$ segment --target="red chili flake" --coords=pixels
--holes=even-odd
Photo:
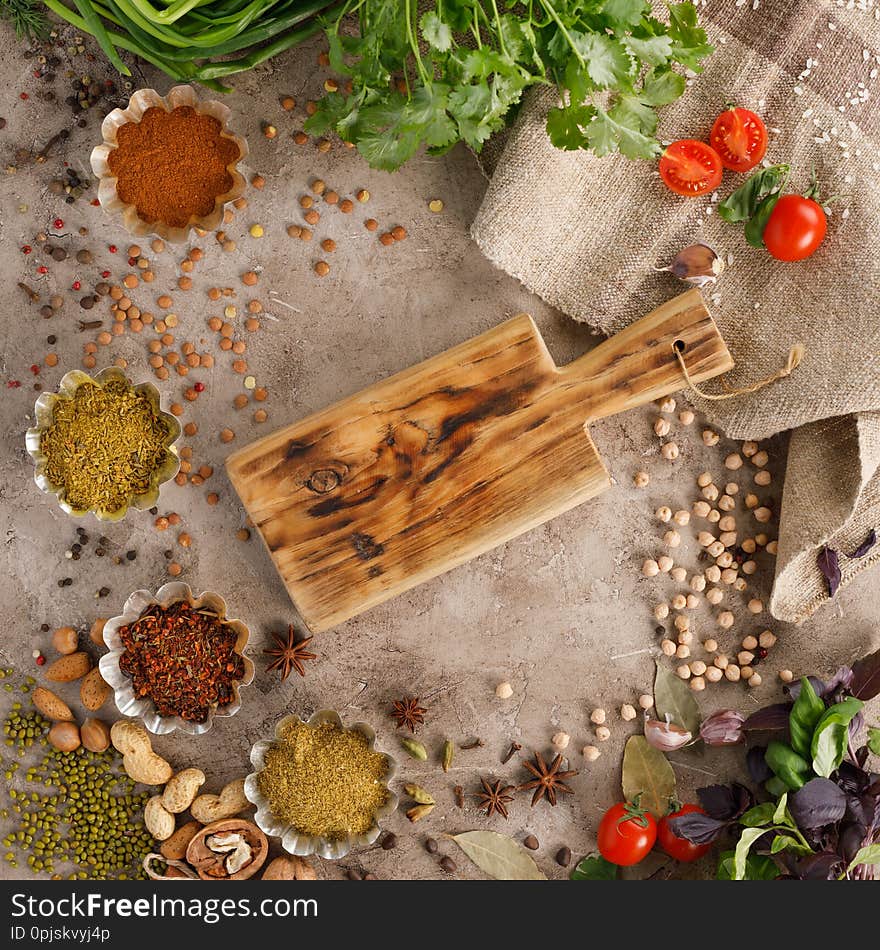
[[[112,244],[108,246],[108,249],[110,253],[117,253],[118,249],[116,245]]]
[[[13,389],[16,388],[20,388],[21,382],[17,380],[9,380],[7,383],[7,388]]]
[[[205,390],[205,384],[200,381],[194,384],[195,391],[200,393]]]
[[[53,222],[53,228],[60,231],[64,226],[64,221],[60,218],[56,218]]]
[[[40,70],[39,69],[35,69],[31,72],[35,78],[40,78],[41,74]]]
[[[46,658],[44,655],[40,654],[35,661],[38,666],[43,666],[46,662]]]
[[[102,278],[106,279],[110,277],[110,272],[109,270],[105,270],[101,272],[101,274]]]
[[[30,367],[30,372],[31,370],[32,374],[37,375],[40,373],[40,366],[37,364],[32,364]]]
[[[19,98],[24,101],[25,101],[29,99],[29,94],[25,92],[21,92]]]
[[[137,258],[132,257],[128,257],[128,265],[134,267],[137,263]]]
[[[78,292],[81,288],[81,283],[79,280],[75,280],[72,285],[72,289]]]
[[[48,269],[45,265],[41,265],[37,268],[37,272],[42,275],[44,275],[48,273]]]
[[[32,247],[29,245],[24,245],[21,249],[22,253],[26,255],[30,254],[32,251]]]
[[[96,207],[100,206],[100,201],[97,199],[92,199],[90,203],[92,206]]]

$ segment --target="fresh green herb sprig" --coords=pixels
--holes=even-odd
[[[0,17],[13,25],[17,37],[21,40],[31,40],[43,38],[48,30],[48,24],[39,0],[0,0]]]
[[[332,68],[351,79],[351,92],[328,94],[305,127],[318,135],[332,130],[357,146],[372,166],[393,171],[413,156],[422,145],[437,155],[461,140],[476,151],[510,119],[527,88],[538,85],[556,85],[562,104],[549,112],[547,130],[553,144],[562,149],[589,149],[601,156],[615,151],[634,159],[650,159],[661,152],[656,136],[657,109],[678,99],[685,90],[685,77],[672,68],[678,65],[698,72],[701,60],[712,51],[691,2],[670,3],[668,24],[654,17],[648,0],[441,0],[419,16],[417,0],[347,0],[326,26]],[[357,14],[359,35],[348,35],[346,15]]]

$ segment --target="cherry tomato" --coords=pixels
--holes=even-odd
[[[706,813],[697,804],[684,804],[680,809],[662,818],[658,827],[657,841],[664,852],[671,857],[681,862],[692,862],[705,855],[712,847],[711,843],[703,845],[698,845],[676,835],[669,825],[669,819],[695,812]]]
[[[659,163],[659,174],[668,188],[677,194],[685,196],[698,196],[713,191],[720,184],[722,176],[722,162],[716,151],[704,142],[692,139],[684,139],[672,143],[664,150]]]
[[[718,154],[724,167],[737,172],[745,172],[755,167],[764,157],[767,147],[767,131],[763,121],[757,114],[749,110],[737,107],[732,107],[721,113],[715,121],[710,137],[710,143]]]
[[[653,816],[641,808],[637,802],[623,802],[615,805],[607,810],[600,823],[597,834],[598,848],[602,856],[611,863],[622,866],[630,866],[638,863],[650,852],[657,838],[657,825]]]
[[[783,261],[798,261],[812,255],[822,243],[827,231],[827,218],[821,206],[811,198],[793,194],[789,194],[780,198],[771,212],[763,233],[765,247],[772,256]]]

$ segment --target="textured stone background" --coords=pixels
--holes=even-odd
[[[428,764],[412,764],[400,753],[401,777],[432,789],[440,805],[416,827],[398,813],[388,825],[401,839],[393,852],[375,848],[319,869],[323,877],[338,877],[351,865],[389,879],[444,876],[421,845],[425,836],[486,826],[521,837],[534,832],[542,843],[536,858],[548,876],[563,876],[552,857],[564,843],[578,856],[593,848],[597,818],[618,792],[622,746],[636,726],[620,722],[616,710],[650,686],[656,642],[651,605],[674,592],[672,581],[641,578],[642,558],[660,553],[655,506],[690,507],[696,474],[708,467],[724,480],[721,461],[732,446],[703,447],[698,423],[676,435],[683,454],[675,464],[662,461],[651,426],[656,410],[650,407],[594,425],[592,435],[617,484],[605,495],[440,578],[315,639],[319,659],[283,685],[261,669],[240,714],[199,739],[161,737],[155,747],[178,767],[197,765],[206,770],[211,791],[248,770],[248,750],[283,714],[333,707],[346,719],[374,723],[382,747],[394,753],[398,744],[386,710],[401,694],[420,694],[430,712],[420,735],[435,756]],[[291,142],[306,99],[321,92],[313,44],[235,82],[233,125],[250,140],[249,169],[268,179],[264,191],[249,190],[250,205],[227,229],[239,249],[226,255],[208,235],[190,294],[176,293],[177,341],[210,339],[216,368],[194,374],[208,389],[184,416],[201,427],[192,443],[198,464],[213,464],[216,474],[204,487],[165,487],[159,510],[180,512],[194,545],[179,554],[187,583],[223,593],[232,612],[250,625],[254,654],[293,618],[290,602],[257,538],[243,544],[233,537],[245,516],[221,469],[227,450],[216,435],[227,424],[238,434],[230,449],[469,337],[524,309],[533,313],[558,363],[573,359],[596,341],[485,261],[468,238],[468,227],[485,185],[473,157],[459,148],[442,159],[418,158],[394,175],[378,173],[337,143],[327,155]],[[90,236],[65,239],[69,248],[90,247],[96,265],[52,264],[40,293],[63,292],[78,275],[87,290],[105,266],[121,277],[125,261],[106,252],[108,243],[128,247],[127,235],[84,198],[71,207],[45,190],[64,160],[84,172],[107,107],[95,112],[48,163],[1,176],[3,294],[0,345],[2,380],[22,380],[21,389],[2,389],[0,489],[4,531],[0,661],[30,671],[34,646],[49,648],[40,623],[87,625],[97,616],[118,613],[131,590],[162,585],[175,532],[156,533],[150,516],[134,514],[118,525],[84,527],[111,540],[111,554],[135,547],[138,560],[120,567],[87,555],[74,564],[63,553],[75,539],[74,523],[35,488],[22,437],[34,410],[30,365],[46,354],[45,335],[57,334],[59,365],[40,374],[41,388],[51,389],[81,358],[78,294],[70,294],[63,314],[45,322],[14,284],[33,280],[35,263],[18,250],[60,215],[69,231],[88,226]],[[765,684],[755,691],[725,683],[701,695],[703,710],[732,705],[747,711],[777,695],[775,671],[824,672],[880,643],[878,574],[869,572],[803,629],[783,628],[745,613],[736,594],[737,627],[720,641],[735,651],[734,635],[772,625],[781,639],[762,669]],[[570,732],[575,794],[553,809],[519,796],[508,820],[483,821],[470,800],[462,813],[451,802],[454,783],[474,792],[481,774],[526,781],[515,760],[499,765],[512,739],[544,752],[558,729]],[[260,428],[230,406],[242,383],[204,325],[215,309],[204,294],[209,285],[242,287],[236,276],[257,265],[263,269],[257,294],[274,317],[248,338],[250,369],[270,391],[268,424]],[[3,164],[13,163],[15,148],[36,146],[71,122],[69,108],[42,96],[51,87],[62,101],[70,86],[62,67],[53,86],[32,78],[35,62],[3,27],[0,112],[9,122],[0,136]],[[285,226],[300,219],[296,200],[315,176],[345,195],[367,187],[373,199],[349,217],[327,208],[316,237],[332,236],[338,242],[330,276],[320,281],[311,271],[320,249],[286,237]],[[715,752],[673,755],[683,798],[698,784],[735,777],[740,754]],[[99,366],[124,355],[135,378],[146,378],[146,331],[140,338],[129,333],[101,352]],[[588,711],[598,704],[608,709],[612,734],[596,764],[585,766],[579,750],[592,740]],[[157,281],[133,295],[146,310],[152,297],[173,286],[181,253],[165,252],[155,263]],[[360,224],[367,215],[408,228],[410,240],[385,250]],[[454,770],[444,777],[435,757],[447,735],[460,742],[479,735],[484,748],[457,753]],[[693,530],[682,529],[686,541],[675,559],[690,569],[697,565]],[[773,574],[769,557],[753,580],[765,600]],[[103,78],[103,67],[79,54],[70,68]],[[169,81],[146,70],[133,83],[168,91]],[[785,440],[769,443],[774,473],[783,470]],[[653,474],[647,491],[633,489],[631,475],[643,466]],[[701,638],[715,629],[706,605],[696,615]],[[168,400],[180,399],[183,383],[176,376],[161,386]],[[512,682],[515,697],[503,703],[493,696],[500,680]],[[283,113],[277,98],[288,92],[299,100],[294,114]],[[280,134],[271,142],[260,134],[261,121],[274,122]],[[461,855],[454,854],[462,876],[481,876]],[[246,235],[254,221],[267,230],[260,242]],[[446,202],[441,216],[426,210],[433,196]],[[216,508],[205,503],[208,489],[221,494]],[[291,307],[269,305],[270,290]],[[95,591],[104,585],[112,592],[98,604]],[[99,306],[88,318],[110,316]],[[62,592],[56,580],[75,578]]]

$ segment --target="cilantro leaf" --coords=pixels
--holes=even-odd
[[[422,34],[429,45],[440,52],[446,52],[452,49],[453,41],[452,30],[440,17],[436,11],[428,11],[421,17],[419,24]]]
[[[626,36],[623,40],[624,44],[633,56],[652,66],[661,66],[666,64],[672,56],[673,44],[671,37],[665,35],[642,38],[634,36]]]
[[[617,150],[626,157],[631,158],[652,159],[660,153],[660,146],[654,139],[642,133],[632,119],[632,114],[629,110],[612,109],[610,113],[598,108],[596,116],[584,130],[585,137],[597,155],[602,156]]]
[[[604,34],[591,33],[587,34],[569,31],[577,51],[586,62],[587,72],[596,85],[603,88],[614,87],[628,79],[633,69],[633,63],[622,43]]]
[[[606,0],[602,7],[602,12],[606,15],[613,26],[634,26],[638,24],[645,12],[650,11],[650,6],[642,0]]]
[[[553,145],[558,148],[566,150],[575,150],[585,147],[586,140],[582,127],[587,125],[595,115],[595,108],[586,106],[571,105],[566,107],[551,109],[547,118],[547,131]]]
[[[673,41],[672,56],[679,63],[695,71],[701,71],[700,60],[712,52],[714,48],[708,43],[706,31],[697,25],[697,12],[695,6],[689,2],[668,4],[670,20],[669,34]]]

